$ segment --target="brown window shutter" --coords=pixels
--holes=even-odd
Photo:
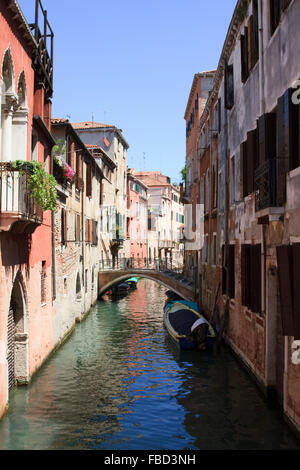
[[[258,155],[257,134],[257,130],[254,130],[247,133],[247,193],[249,194],[253,192],[254,190],[254,172],[255,168],[257,165]]]
[[[289,132],[290,140],[290,151],[289,168],[290,170],[294,169],[298,167],[300,163],[299,157],[300,127],[300,105],[295,105],[292,101],[292,94],[295,90],[290,88],[289,92],[290,98],[290,134]]]
[[[227,272],[226,268],[227,262],[228,264],[228,259],[225,252],[225,245],[222,245],[222,294],[226,294],[227,292]],[[226,262],[226,265],[225,264]]]
[[[90,163],[88,163],[86,167],[86,195],[87,197],[91,197],[92,195],[92,168]]]
[[[298,243],[292,246],[293,271],[293,316],[294,330],[293,335],[295,340],[300,340],[300,287],[299,289],[300,283],[300,244]]]
[[[77,214],[76,217],[76,241],[80,241],[81,222],[81,218],[79,214]]]
[[[81,178],[81,154],[78,152],[76,152],[76,173],[79,178]]]
[[[281,0],[281,6],[282,10],[284,10],[288,7],[292,0]]]
[[[249,29],[245,28],[245,34],[241,36],[241,78],[243,83],[245,83],[249,75],[248,62],[248,30]]]
[[[257,63],[259,55],[259,38],[258,17],[258,2],[257,0],[253,0],[253,25],[252,46],[252,66],[253,66]]]
[[[242,305],[246,305],[246,247],[243,243],[243,245],[241,245],[241,291]]]
[[[248,194],[247,183],[247,142],[243,142],[240,146],[240,156],[241,176],[241,196],[245,198]]]
[[[65,209],[63,207],[61,210],[61,243],[65,244],[67,241],[67,213]]]
[[[241,248],[242,248],[241,253],[241,265],[242,287],[242,305],[246,306],[251,308],[251,279],[251,245],[247,244],[243,244]]]
[[[235,245],[229,245],[228,248],[228,271],[229,275],[228,284],[228,295],[231,299],[235,298]]]
[[[293,149],[293,143],[292,132],[293,128],[292,123],[293,115],[292,110],[291,89],[289,89],[278,99],[277,112],[277,172],[278,176],[277,187],[277,201],[279,205],[283,205],[286,200],[286,174],[290,169],[291,164],[290,159]]]
[[[247,49],[248,53],[248,65],[249,71],[251,71],[253,66],[252,60],[252,50],[253,38],[252,40],[253,34],[253,16],[251,16],[248,21],[247,27],[248,31],[248,45]]]
[[[73,168],[74,168],[74,151],[75,147],[74,143],[70,137],[68,139],[68,158],[67,160],[69,165]]]
[[[251,294],[250,299],[251,303],[250,307],[252,311],[257,313],[261,313],[261,246],[262,245],[259,244],[251,246],[251,282],[250,280],[251,288]]]
[[[234,75],[233,64],[229,65],[227,64],[225,68],[225,75],[224,79],[225,91],[225,105],[226,109],[230,109],[233,107],[234,103]]]
[[[283,336],[293,336],[294,332],[293,323],[293,304],[292,281],[292,254],[291,247],[287,245],[277,246],[278,275],[280,298],[282,326]]]
[[[93,241],[93,221],[91,220],[89,220],[89,242],[92,243]]]
[[[281,4],[282,0],[270,0],[270,16],[271,30],[271,34],[273,34],[279,23],[281,14]]]
[[[275,159],[276,155],[276,113],[269,113],[261,116],[258,121],[258,128],[259,164],[260,165],[264,164],[267,160]]]

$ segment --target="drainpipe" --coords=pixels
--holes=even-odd
[[[55,253],[55,216],[53,211],[51,211],[51,238],[52,258],[52,264],[51,268],[52,274],[52,300],[56,300],[56,274]],[[51,152],[50,155],[50,174],[53,175],[53,156]]]
[[[82,277],[83,283],[82,287],[83,293],[83,313],[85,313],[85,281],[86,283],[85,274],[85,234],[84,227],[85,229],[84,218],[84,191],[84,187],[81,192],[82,193],[81,198],[81,224],[82,238],[81,236],[82,242],[82,256],[81,254],[82,260]],[[81,174],[83,179],[83,175],[84,167],[83,163],[84,157],[83,159],[84,152],[82,153],[81,164]]]
[[[265,110],[264,87],[264,71],[263,48],[263,25],[262,8],[263,8],[262,4],[262,0],[258,0],[258,19],[259,41],[259,86],[260,108],[260,116],[264,114]]]
[[[263,6],[262,4],[262,0],[258,0],[258,18],[259,40],[259,89],[260,111],[260,117],[265,113],[264,85],[264,69],[263,46],[263,23],[262,10]],[[261,225],[261,232],[262,248],[261,252],[262,272],[262,313],[266,313],[266,249],[266,235],[264,225]]]
[[[226,281],[226,289],[228,292],[229,282],[228,271],[226,266],[228,261],[227,258],[227,249],[229,237],[228,234],[228,218],[229,214],[228,209],[228,154],[227,156],[228,150],[228,117],[227,110],[225,106],[226,100],[225,93],[226,91],[224,86],[224,162],[225,184],[225,195],[224,199],[225,209],[225,228],[224,226],[225,235],[224,266],[227,272]],[[226,70],[227,64],[227,60],[224,58],[224,73]]]

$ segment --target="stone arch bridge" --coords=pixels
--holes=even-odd
[[[146,269],[148,268],[141,269],[135,268],[137,269],[112,269],[99,272],[98,277],[98,295],[100,297],[112,286],[122,282],[131,277],[135,276],[139,278],[145,278],[156,281],[179,295],[187,300],[197,301],[193,283],[185,279],[182,275],[172,271],[161,271],[153,269]]]

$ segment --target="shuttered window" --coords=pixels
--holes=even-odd
[[[80,241],[81,237],[80,238],[81,232],[81,216],[78,214],[76,214],[75,217],[75,239],[78,243]]]
[[[243,35],[241,35],[241,79],[244,84],[249,76],[248,54],[248,28],[246,27]]]
[[[258,133],[257,128],[247,133],[247,141],[242,143],[240,147],[241,174],[242,184],[242,190],[243,198],[250,194],[254,191],[254,174],[255,170],[258,166],[259,157],[258,152]]]
[[[277,247],[278,278],[279,283],[280,303],[281,308],[282,330],[284,336],[293,336],[294,329],[293,326],[293,285],[292,281],[293,277],[292,252],[292,247],[287,245]]]
[[[86,168],[86,196],[91,198],[92,196],[92,168],[90,163],[87,163]]]
[[[234,73],[233,64],[229,65],[227,64],[225,68],[225,105],[226,109],[230,109],[233,107],[234,103]]]
[[[282,332],[284,336],[294,336],[295,340],[300,340],[300,292],[299,288],[300,278],[300,244],[295,244],[293,245],[285,245],[277,247],[278,280],[279,284],[280,304],[280,309],[282,324]]]
[[[94,220],[92,222],[92,244],[96,246],[97,244],[98,246],[98,222]]]
[[[226,245],[228,246],[223,245],[222,248],[223,263],[222,276],[222,293],[228,295],[229,298],[235,298],[235,245]]]
[[[247,181],[247,142],[243,142],[240,146],[240,159],[241,179],[241,195],[242,197],[246,197],[249,193],[248,194]]]
[[[242,305],[247,306],[252,311],[256,313],[261,313],[261,245],[252,245],[246,244],[241,246],[241,277],[242,299]]]
[[[63,207],[61,210],[61,242],[62,244],[66,244],[67,240],[67,213],[65,209]]]
[[[75,159],[75,147],[74,143],[70,137],[69,136],[68,143],[68,156],[67,160],[69,165],[74,169]]]
[[[288,7],[292,0],[270,0],[270,20],[271,34],[272,36],[276,29],[279,24],[281,16],[285,9]]]
[[[269,113],[260,117],[258,121],[258,139],[259,165],[264,164],[268,160],[275,159],[276,155],[276,113]]]
[[[299,105],[293,104],[291,95],[296,90],[292,89],[288,89],[278,100],[277,107],[277,168],[278,180],[277,185],[278,201],[279,205],[283,205],[286,200],[286,173],[291,170],[299,166]]]

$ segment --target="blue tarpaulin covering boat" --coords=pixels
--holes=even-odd
[[[136,277],[132,277],[128,279],[125,281],[126,285],[127,283],[130,289],[135,289],[137,286],[139,279]]]
[[[181,350],[187,350],[196,348],[201,344],[200,349],[212,348],[216,338],[215,332],[212,326],[199,311],[198,306],[194,302],[183,300],[175,300],[173,301],[167,301],[164,310],[164,324],[168,333],[171,338]]]

